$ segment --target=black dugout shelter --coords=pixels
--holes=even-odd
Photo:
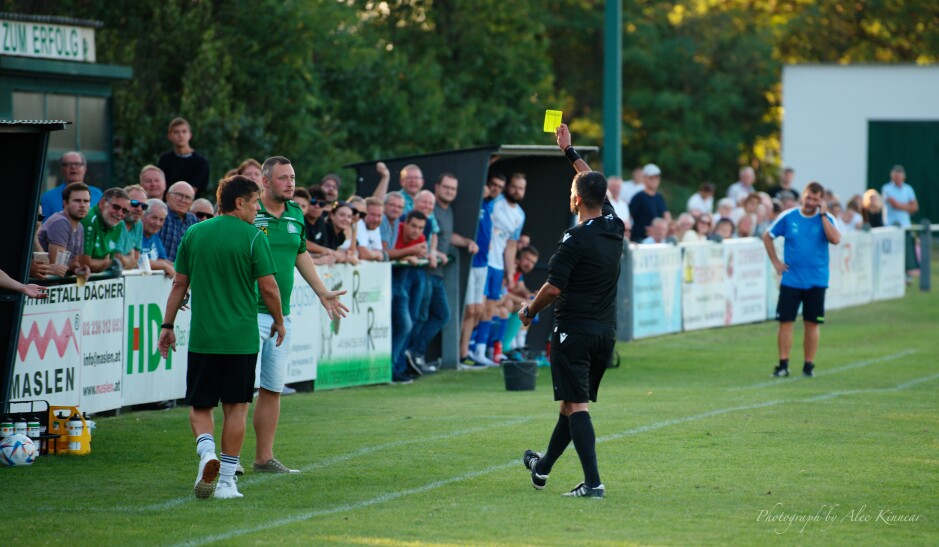
[[[492,145],[481,147],[369,161],[347,165],[357,172],[356,195],[370,196],[380,180],[375,168],[376,162],[384,162],[392,173],[388,191],[400,189],[399,173],[405,165],[414,164],[421,168],[425,179],[424,188],[432,191],[440,173],[452,172],[459,181],[458,195],[452,206],[454,213],[454,232],[470,238],[475,237],[482,200],[482,191],[490,172],[500,172],[508,178],[514,173],[524,173],[527,181],[526,195],[521,204],[526,216],[523,231],[530,235],[532,244],[541,252],[538,265],[526,278],[526,285],[536,291],[547,278],[547,265],[561,233],[574,222],[569,209],[570,189],[574,170],[557,146],[517,145]],[[459,250],[458,259],[445,275],[451,312],[451,316],[441,335],[439,344],[433,343],[427,356],[430,360],[441,355],[444,367],[453,368],[459,358],[459,326],[462,318],[466,284],[471,259],[466,250]],[[527,344],[537,352],[545,348],[553,322],[553,307],[540,313],[540,322],[531,326]],[[578,146],[578,150],[588,162],[598,147]]]
[[[0,233],[4,234],[0,255],[0,268],[12,278],[21,282],[27,282],[40,195],[43,169],[45,163],[50,132],[65,129],[68,123],[64,121],[16,121],[0,120],[0,164],[4,165],[4,191],[10,206],[0,218]],[[4,358],[0,372],[0,401],[7,401],[14,367],[14,360],[19,338],[23,307],[25,300],[23,295],[0,290],[0,347],[5,348]]]

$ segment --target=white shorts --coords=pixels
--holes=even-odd
[[[488,272],[488,266],[471,267],[467,283],[466,298],[466,305],[482,304],[485,300],[484,293]]]
[[[286,333],[285,338],[280,347],[276,346],[276,336],[271,336],[271,327],[273,323],[273,317],[265,313],[258,313],[258,324],[260,339],[260,351],[258,356],[256,377],[260,387],[275,393],[283,392],[288,361],[288,355],[291,338],[292,324],[290,316],[284,317]]]

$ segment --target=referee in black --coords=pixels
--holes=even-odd
[[[598,387],[612,355],[615,342],[617,288],[624,236],[624,222],[618,218],[606,197],[607,183],[603,175],[590,169],[573,148],[568,127],[561,123],[556,132],[558,144],[577,171],[571,186],[570,209],[578,218],[578,224],[564,232],[550,261],[548,278],[531,303],[518,313],[526,328],[540,311],[556,300],[554,328],[551,340],[551,369],[555,400],[560,401],[560,414],[544,455],[527,449],[522,462],[531,474],[532,485],[539,490],[545,487],[550,470],[572,440],[584,470],[584,481],[564,496],[602,498],[606,490],[600,479],[595,448],[595,434],[588,408],[588,401],[596,401]]]

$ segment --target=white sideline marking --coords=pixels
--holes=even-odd
[[[825,375],[838,373],[875,364],[894,360],[920,352],[916,349],[910,349],[893,354],[877,358],[855,362],[839,367],[831,369],[819,371],[815,373],[816,377]],[[794,376],[787,378],[777,378],[772,380],[746,386],[730,388],[727,388],[731,390],[740,390],[765,387],[785,383],[789,381],[804,379],[798,372],[793,372]]]
[[[412,444],[446,440],[495,428],[518,425],[530,421],[531,417],[517,417],[497,423],[419,438],[399,440],[377,445],[364,447],[354,451],[322,460],[300,468],[301,473],[323,468],[361,456],[386,449]],[[187,503],[196,501],[191,494],[186,496],[175,498],[158,503],[139,507],[130,507],[110,508],[105,511],[131,512],[135,513],[140,512],[161,511]],[[256,484],[283,477],[283,474],[254,474],[249,477],[239,481],[239,486],[244,486]],[[249,468],[253,462],[253,457],[249,456],[247,464],[241,464]]]
[[[196,546],[214,542],[230,540],[237,537],[311,519],[316,517],[360,509],[413,494],[422,493],[457,482],[475,478],[520,464],[517,458],[508,462],[457,476],[429,483],[415,488],[386,493],[376,497],[354,503],[307,512],[246,528],[238,529],[176,544],[182,546]],[[864,393],[880,393],[901,391],[926,382],[939,379],[939,373],[915,379],[887,388],[875,388],[859,390],[839,391],[803,399],[776,400],[714,410],[682,418],[671,419],[597,438],[598,443],[610,441],[670,426],[739,411],[753,410],[788,403],[809,403],[829,400],[841,396]]]

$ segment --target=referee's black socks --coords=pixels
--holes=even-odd
[[[595,448],[595,434],[589,412],[585,411],[571,413],[569,417],[570,435],[582,464],[585,478],[585,482],[588,487],[598,487],[601,483],[597,463]]]
[[[549,443],[547,450],[536,466],[536,472],[542,475],[548,475],[554,464],[560,457],[568,445],[571,441],[571,431],[568,416],[559,413],[559,418],[551,437]]]

